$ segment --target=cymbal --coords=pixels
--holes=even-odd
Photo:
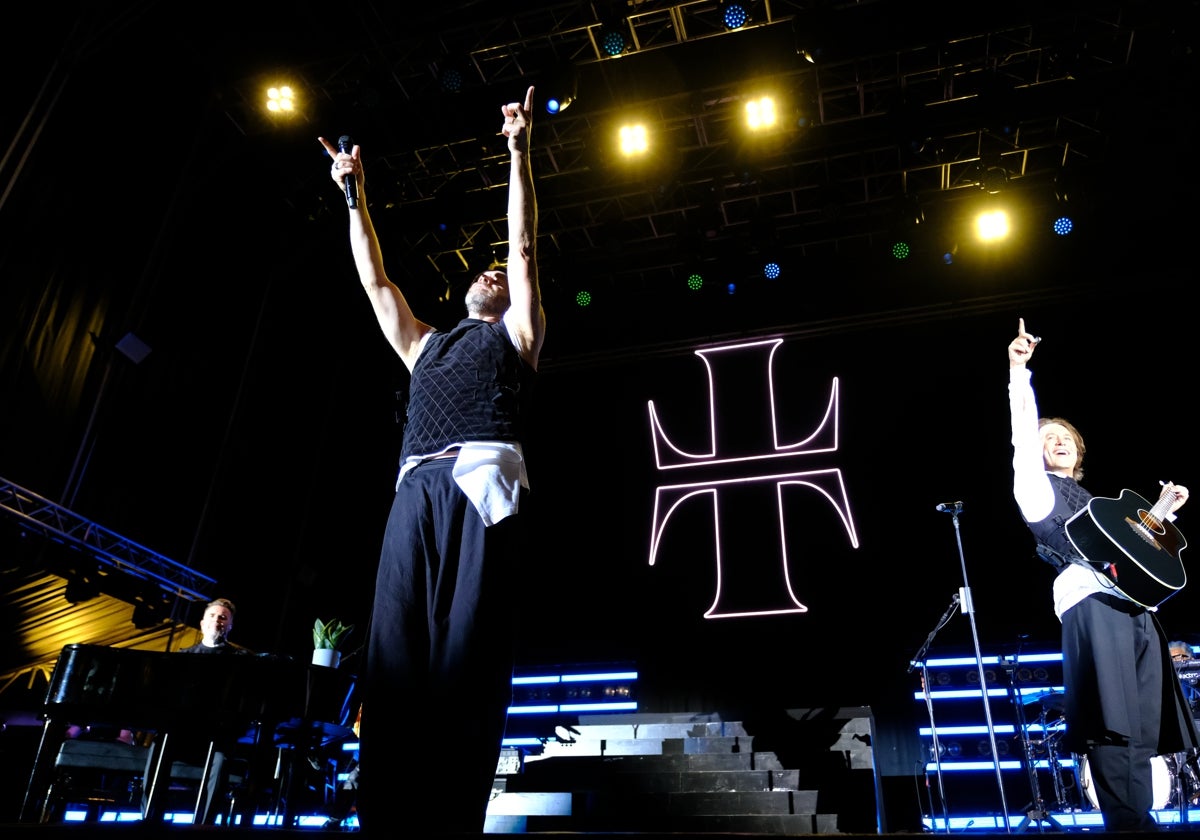
[[[1049,689],[1036,693],[1025,694],[1022,699],[1023,705],[1028,705],[1045,701],[1063,697],[1063,692],[1055,689]]]

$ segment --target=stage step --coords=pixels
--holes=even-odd
[[[737,835],[747,834],[784,835],[838,834],[837,815],[748,815],[726,814],[706,815],[684,814],[660,815],[634,814],[607,814],[586,820],[587,829],[564,827],[564,823],[559,819],[533,816],[526,817],[522,831],[529,832],[586,831],[590,832],[672,834],[727,833]]]
[[[834,725],[850,732],[849,739],[818,737],[823,755],[809,756],[787,768],[775,750],[754,751],[755,737],[741,720],[722,720],[716,715],[629,715],[581,717],[540,748],[524,753],[516,771],[500,776],[489,812],[489,832],[563,831],[652,832],[721,832],[795,835],[845,832],[845,820],[821,808],[822,802],[845,802],[844,791],[822,794],[822,786],[836,786],[857,771],[860,793],[863,786],[861,756],[830,755],[831,748],[869,749],[870,740],[852,737],[870,723],[842,718]],[[866,783],[866,811],[876,812],[870,779]],[[771,734],[774,742],[796,754],[778,731]],[[827,715],[818,723],[824,735],[830,728]],[[865,824],[860,812],[856,823]]]
[[[589,731],[585,737],[577,737],[572,742],[552,741],[548,742],[539,758],[547,759],[556,757],[593,756],[680,755],[723,754],[750,754],[753,749],[753,740],[747,736],[724,736],[657,739],[650,737],[624,739],[606,738],[594,738]]]
[[[526,763],[524,773],[508,780],[508,791],[543,790],[548,785],[567,786],[573,790],[604,789],[652,792],[798,791],[800,770],[784,769],[772,753],[731,756],[623,756],[618,760],[612,758],[578,757]]]

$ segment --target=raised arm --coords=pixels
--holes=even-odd
[[[1008,345],[1009,373],[1009,395],[1014,476],[1013,493],[1023,516],[1029,522],[1037,522],[1049,515],[1054,507],[1054,490],[1046,473],[1038,427],[1039,414],[1030,374],[1026,366],[1040,339],[1027,332],[1022,317],[1019,321],[1017,336]]]
[[[502,106],[504,121],[502,132],[507,139],[511,157],[507,212],[509,247],[506,270],[510,305],[503,318],[511,339],[525,360],[536,369],[545,331],[545,316],[540,292],[536,254],[537,210],[530,157],[530,131],[534,87],[529,87],[523,104],[515,102]]]
[[[341,194],[345,194],[344,177],[354,177],[357,181],[359,199],[356,208],[349,208],[349,236],[351,249],[360,280],[367,294],[380,327],[386,339],[410,371],[415,363],[424,336],[432,331],[432,327],[416,318],[402,292],[387,276],[378,239],[369,211],[365,188],[365,173],[362,165],[359,146],[355,145],[349,154],[341,152],[322,136],[319,140],[333,160],[331,175]]]

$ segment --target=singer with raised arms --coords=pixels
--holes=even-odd
[[[1061,417],[1040,417],[1028,365],[1041,341],[1019,319],[1017,333],[1008,345],[1011,440],[1013,448],[1013,493],[1023,519],[1036,540],[1037,554],[1054,568],[1053,607],[1061,625],[1064,682],[1065,748],[1085,758],[1106,828],[1111,831],[1154,831],[1159,826],[1152,813],[1154,799],[1152,757],[1185,751],[1194,765],[1200,740],[1168,654],[1168,641],[1157,616],[1157,606],[1141,604],[1124,593],[1111,573],[1080,552],[1071,538],[1072,517],[1086,516],[1093,496],[1080,485],[1085,444],[1077,428]],[[1164,481],[1159,499],[1171,517],[1188,499],[1187,487]]]
[[[482,832],[512,695],[514,579],[528,550],[524,533],[529,486],[523,444],[545,325],[536,259],[537,215],[530,152],[534,89],[529,87],[523,100],[501,105],[501,136],[510,154],[507,202],[508,248],[506,264],[479,271],[465,291],[466,317],[446,330],[416,318],[402,290],[389,278],[371,217],[362,150],[356,143],[344,151],[319,138],[332,160],[331,178],[347,199],[350,248],[357,274],[384,337],[409,373],[407,410],[397,480],[380,552],[363,679],[358,814],[364,829],[398,827],[397,818],[413,826],[433,826],[439,834]]]

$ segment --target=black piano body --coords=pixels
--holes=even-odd
[[[230,731],[255,732],[269,746],[285,739],[290,747],[305,747],[350,737],[358,703],[355,674],[274,655],[211,655],[127,649],[75,643],[64,647],[51,676],[41,715],[45,722],[20,817],[22,822],[43,820],[45,801],[55,770],[55,763],[68,724],[98,725],[167,735],[174,731],[207,738]],[[146,818],[160,816],[151,792]],[[146,779],[147,791],[157,790],[156,780]]]

